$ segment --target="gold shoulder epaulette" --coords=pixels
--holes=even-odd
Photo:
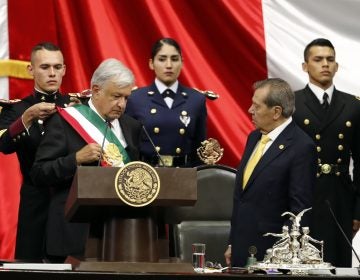
[[[90,98],[92,94],[90,89],[87,89],[80,92],[74,93],[69,93],[67,94],[71,97],[83,99]]]
[[[8,129],[3,129],[1,130],[0,131],[0,138],[7,130]]]
[[[4,106],[9,105],[11,105],[17,103],[21,101],[21,99],[10,99],[12,100],[6,99],[0,99],[0,105]]]
[[[215,100],[219,98],[220,96],[216,93],[212,91],[208,90],[200,90],[196,88],[192,88],[202,94],[204,94],[207,98],[211,100]]]

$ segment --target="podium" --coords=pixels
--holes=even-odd
[[[150,204],[144,207],[131,207],[124,203],[118,196],[115,189],[115,177],[120,168],[108,167],[79,166],[77,170],[65,206],[65,216],[68,221],[73,222],[80,222],[91,223],[95,221],[100,221],[103,225],[102,247],[100,261],[113,262],[125,262],[130,263],[134,262],[155,263],[159,261],[159,252],[157,236],[156,216],[155,212],[157,207],[183,206],[190,206],[194,205],[197,199],[197,177],[196,168],[155,168],[160,180],[160,191],[156,199]]]

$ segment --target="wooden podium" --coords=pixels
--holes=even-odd
[[[157,207],[183,206],[193,206],[197,199],[197,177],[196,168],[155,168],[160,180],[160,191],[156,199],[150,204],[144,207],[132,207],[122,202],[115,191],[115,178],[119,168],[107,167],[78,167],[65,207],[65,217],[71,222],[82,222],[91,223],[99,220],[103,225],[102,248],[99,260],[103,262],[127,263],[142,262],[142,271],[145,263],[150,263],[151,272],[154,268],[154,263],[159,262],[159,249],[157,237],[156,212]],[[131,269],[134,272],[134,264]],[[158,271],[163,269],[154,269]]]

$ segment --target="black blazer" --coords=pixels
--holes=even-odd
[[[263,234],[267,232],[281,232],[281,228],[287,221],[289,217],[280,217],[283,212],[290,211],[296,214],[302,210],[311,207],[313,189],[316,177],[316,152],[314,142],[292,121],[281,133],[272,144],[263,156],[255,168],[244,191],[242,187],[244,170],[255,146],[261,137],[261,133],[257,130],[253,131],[248,138],[243,157],[237,172],[234,195],[232,219],[231,223],[230,244],[232,244],[232,266],[244,266],[249,255],[248,250],[251,245],[258,247],[256,256],[259,260],[263,259],[266,249],[271,248],[275,240],[270,237],[264,237]]]
[[[65,220],[64,213],[64,207],[73,178],[77,169],[76,158],[75,153],[87,144],[76,131],[58,114],[54,114],[47,123],[43,140],[39,146],[31,173],[32,179],[38,186],[51,188],[53,192],[49,210],[46,238],[46,249],[48,254],[57,256],[78,255],[83,255],[88,232],[88,225],[79,223],[70,223]],[[141,131],[141,126],[139,122],[129,116],[123,115],[119,120],[125,138],[128,145],[126,149],[132,161],[139,159],[139,147]],[[93,163],[88,165],[97,165],[97,161]]]

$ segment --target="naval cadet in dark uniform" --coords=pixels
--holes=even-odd
[[[168,38],[163,38],[154,44],[149,61],[149,66],[155,73],[156,77],[154,83],[148,86],[134,90],[128,100],[126,111],[127,114],[139,120],[144,126],[149,135],[148,138],[144,132],[141,148],[142,160],[154,166],[165,164],[166,166],[179,167],[190,167],[202,164],[197,155],[197,149],[206,138],[207,121],[206,96],[193,88],[186,87],[178,82],[178,78],[183,64],[181,49],[179,45],[174,39]],[[156,150],[161,156],[161,160],[159,160]]]
[[[360,212],[360,202],[359,198],[360,186],[360,103],[359,98],[335,89],[333,82],[333,78],[338,69],[338,65],[335,59],[335,48],[328,39],[316,39],[307,45],[304,52],[303,70],[308,73],[309,83],[305,88],[296,92],[296,109],[294,118],[297,123],[314,141],[317,147],[318,157],[318,164],[317,181],[315,189],[311,230],[313,237],[319,240],[324,240],[324,260],[338,267],[350,267],[352,263],[351,248],[344,237],[331,214],[332,210],[349,240],[355,235],[359,228]],[[352,179],[349,173],[349,166],[352,158],[354,165]]]
[[[20,194],[20,198],[15,255],[15,259],[20,259],[36,261],[41,261],[44,257],[44,237],[50,198],[49,190],[44,188],[37,188],[33,183],[30,177],[29,173],[34,161],[36,151],[41,140],[44,129],[43,125],[47,118],[56,111],[55,106],[65,106],[70,103],[70,97],[61,95],[59,90],[65,71],[65,66],[62,53],[59,48],[51,43],[46,42],[38,44],[32,49],[31,56],[31,63],[28,67],[28,71],[34,78],[34,91],[28,96],[21,100],[2,100],[0,105],[2,108],[0,115],[0,152],[7,154],[16,152],[19,161],[23,179]]]

